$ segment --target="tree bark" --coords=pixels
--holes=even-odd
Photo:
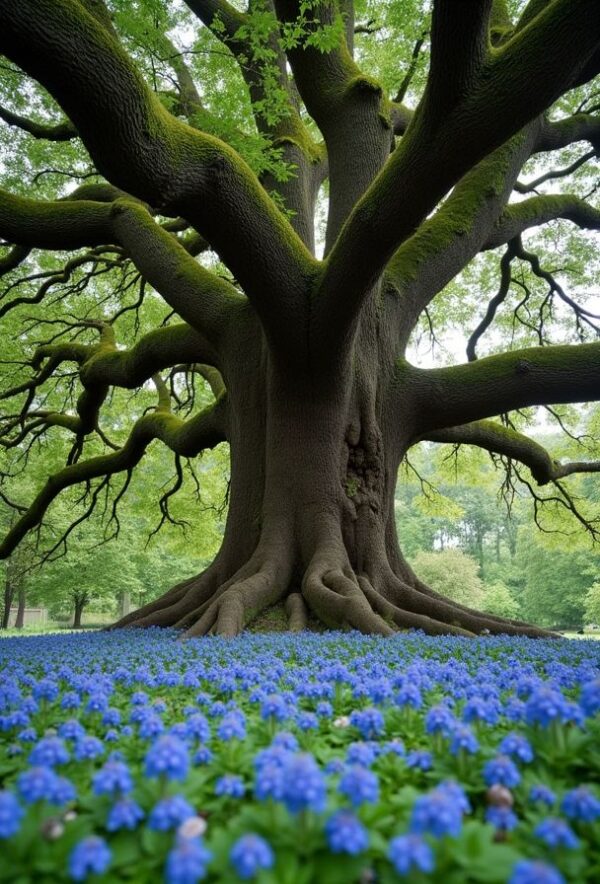
[[[18,604],[15,624],[15,628],[22,629],[24,625],[26,602],[26,592],[25,587],[21,584],[18,591]]]
[[[77,629],[81,628],[82,620],[82,616],[83,610],[87,602],[86,598],[81,599],[76,596],[74,606],[74,614],[72,628]]]

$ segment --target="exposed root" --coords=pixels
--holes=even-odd
[[[365,596],[375,611],[387,621],[391,621],[401,629],[419,629],[430,635],[440,635],[449,634],[473,637],[474,633],[455,625],[442,622],[427,616],[400,609],[375,590],[366,577],[360,575],[358,579]]]
[[[211,633],[232,637],[240,633],[246,624],[263,610],[279,601],[285,594],[286,586],[280,586],[272,570],[263,569],[248,578],[233,582],[217,593],[184,635],[184,639]]]
[[[304,631],[308,625],[308,615],[307,608],[301,593],[294,592],[289,594],[285,603],[285,609],[288,619],[288,625],[289,631],[294,632]]]
[[[353,628],[366,633],[372,633],[386,636],[394,633],[394,629],[372,608],[357,582],[349,577],[340,569],[321,573],[317,570],[309,571],[303,585],[303,595],[308,605],[323,622],[333,628]]]

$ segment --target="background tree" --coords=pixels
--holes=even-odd
[[[580,191],[599,134],[592,81],[600,62],[600,9],[594,0],[438,2],[395,4],[252,0],[244,9],[222,0],[107,2],[100,0],[7,0],[0,11],[0,49],[5,55],[2,118],[22,137],[23,153],[7,166],[0,202],[0,233],[8,245],[1,263],[6,280],[1,314],[36,318],[8,347],[3,444],[20,452],[48,437],[68,440],[66,459],[21,513],[0,548],[6,558],[29,532],[38,528],[57,495],[82,486],[80,521],[105,500],[109,523],[153,439],[174,455],[174,482],[160,497],[163,517],[197,455],[227,439],[231,452],[231,483],[226,530],[220,552],[207,569],[120,622],[185,626],[190,634],[238,632],[258,610],[285,598],[293,627],[304,624],[307,607],[327,624],[383,633],[414,625],[430,632],[535,632],[532,628],[448,602],[418,578],[399,550],[393,496],[399,463],[420,440],[480,446],[506,461],[509,483],[524,482],[542,505],[565,507],[592,534],[598,529],[574,498],[564,477],[600,469],[589,453],[572,462],[559,461],[520,429],[513,413],[526,407],[597,400],[600,395],[600,343],[583,276],[569,292],[568,270],[550,266],[530,246],[527,231],[563,219],[581,229],[597,229],[600,219],[592,192]],[[479,253],[502,249],[499,290],[493,295],[489,263],[477,265],[490,303],[479,304],[464,363],[424,369],[407,360],[408,345],[439,304],[452,304]],[[506,325],[505,307],[513,300],[514,342],[479,360],[484,343],[497,350],[491,324]],[[555,153],[557,166],[530,182],[526,163]],[[326,206],[317,194],[328,189],[322,244],[315,218]],[[32,169],[46,180],[40,193],[28,188]],[[555,320],[563,306],[573,312],[573,329]],[[362,15],[380,20],[374,27],[360,27]],[[227,64],[227,78],[206,57]],[[40,327],[50,331],[30,352]],[[594,148],[570,158],[583,141]]]

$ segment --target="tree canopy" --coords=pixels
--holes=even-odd
[[[600,128],[595,80],[600,64],[600,8],[595,0],[518,0],[373,2],[340,0],[185,0],[5,0],[0,11],[0,156],[1,318],[5,334],[2,368],[0,443],[4,449],[1,494],[7,525],[0,556],[7,558],[28,535],[41,537],[60,498],[75,515],[45,547],[51,557],[89,517],[103,515],[105,537],[118,529],[120,509],[149,459],[157,456],[167,483],[158,494],[161,522],[177,521],[175,497],[203,485],[201,454],[227,441],[231,456],[229,506],[223,543],[212,564],[121,622],[184,626],[190,635],[239,632],[262,608],[284,600],[292,629],[304,626],[309,610],[325,623],[387,634],[406,626],[459,634],[536,631],[510,617],[479,613],[475,596],[449,602],[416,575],[398,545],[394,492],[400,464],[423,441],[482,449],[505,468],[505,496],[524,486],[534,499],[536,521],[547,530],[563,530],[564,515],[595,540],[599,529],[593,494],[581,494],[578,476],[598,474],[599,411],[574,406],[600,400],[600,308],[594,288],[598,264],[592,232],[600,227],[595,170]],[[550,450],[533,437],[542,424],[565,431],[569,444]],[[419,339],[437,343],[438,360],[419,361]]]

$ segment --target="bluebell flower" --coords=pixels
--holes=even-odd
[[[462,814],[470,813],[471,807],[469,800],[463,788],[454,780],[444,780],[437,786],[436,791],[440,791],[446,794],[456,805]]]
[[[179,795],[175,795],[161,800],[155,804],[150,813],[148,820],[148,827],[153,830],[160,831],[166,831],[177,828],[184,821],[196,815],[195,810],[183,796]]]
[[[530,802],[535,803],[537,802],[545,804],[549,807],[556,803],[556,795],[550,788],[542,784],[538,785],[535,785],[530,788],[529,797]]]
[[[550,687],[545,686],[539,688],[532,693],[526,703],[525,710],[525,718],[528,724],[538,724],[546,728],[553,721],[558,720],[562,720],[566,710],[566,702],[562,693]]]
[[[54,785],[49,801],[56,806],[61,807],[76,800],[77,795],[75,787],[72,782],[65,777],[57,776]]]
[[[120,724],[121,720],[121,713],[117,708],[109,707],[104,713],[102,717],[102,724],[111,727]]]
[[[521,860],[515,864],[510,878],[507,884],[566,884],[565,880],[559,870],[549,864],[539,861]]]
[[[227,742],[233,739],[243,740],[246,736],[245,717],[243,713],[237,709],[228,713],[224,716],[217,729],[217,734],[220,740]]]
[[[594,716],[600,709],[600,677],[583,685],[579,700],[581,706],[586,716]]]
[[[364,742],[353,742],[348,748],[346,758],[348,763],[354,765],[359,765],[364,767],[368,767],[373,764],[377,756],[374,746],[370,743]]]
[[[213,757],[213,752],[206,746],[200,746],[196,751],[193,756],[192,760],[194,765],[198,766],[207,765],[212,761]]]
[[[74,719],[69,719],[68,721],[64,722],[59,726],[58,731],[59,736],[65,739],[75,740],[85,736],[86,732],[85,729],[80,722]]]
[[[379,797],[379,784],[377,776],[371,771],[363,767],[357,765],[353,765],[346,770],[341,779],[338,787],[338,791],[349,799],[352,805],[357,807],[364,803],[376,803]]]
[[[76,881],[85,881],[90,874],[102,875],[108,868],[111,861],[111,852],[104,839],[96,836],[90,836],[79,842],[72,851],[69,857],[68,865],[70,877]]]
[[[189,766],[189,757],[186,745],[179,739],[170,735],[159,737],[145,755],[144,773],[148,777],[159,777],[163,776],[169,780],[184,780],[187,774]]]
[[[272,741],[271,746],[281,748],[293,752],[297,751],[299,747],[298,741],[295,735],[289,732],[281,731],[276,733]]]
[[[484,781],[489,786],[497,784],[512,788],[518,785],[521,780],[521,776],[519,771],[512,760],[507,756],[503,755],[499,755],[487,762],[484,767],[483,772]]]
[[[279,722],[286,720],[289,716],[289,708],[287,703],[284,698],[279,694],[271,694],[264,698],[261,704],[260,715],[263,720],[273,720]]]
[[[382,754],[389,754],[404,757],[406,756],[406,750],[404,744],[400,738],[396,738],[386,742],[382,748]]]
[[[59,737],[52,736],[42,738],[33,748],[29,756],[29,763],[34,766],[41,766],[52,767],[67,763],[70,759],[70,754],[62,739]]]
[[[220,777],[215,784],[215,795],[220,796],[226,796],[234,798],[240,798],[244,796],[246,790],[242,778],[237,775],[228,774]]]
[[[73,691],[69,691],[62,695],[60,706],[63,710],[74,709],[78,709],[81,705],[81,700],[80,695]]]
[[[93,775],[92,782],[93,791],[95,795],[108,794],[127,793],[133,789],[133,781],[129,770],[126,764],[120,761],[112,759],[106,762],[104,766]]]
[[[524,763],[528,763],[532,761],[534,757],[533,750],[530,743],[525,736],[515,733],[510,733],[503,738],[500,744],[499,749],[500,753],[504,755],[513,757]]]
[[[430,752],[421,750],[415,750],[407,754],[406,759],[407,767],[418,769],[424,771],[431,769],[432,765],[432,755]]]
[[[32,695],[36,701],[45,700],[51,702],[59,696],[60,690],[59,685],[51,679],[47,678],[41,680],[32,687]]]
[[[600,817],[600,802],[587,786],[582,785],[566,793],[561,802],[561,809],[568,818],[585,822],[592,822]]]
[[[86,705],[86,711],[90,713],[98,713],[105,712],[108,707],[109,703],[108,697],[103,694],[96,694],[89,699]]]
[[[230,852],[230,860],[238,876],[245,881],[254,877],[262,869],[268,869],[273,867],[275,860],[274,854],[268,842],[257,834],[249,833],[238,839],[233,846]]]
[[[449,735],[457,725],[456,719],[449,708],[445,705],[438,705],[431,708],[428,712],[425,719],[425,729],[428,734],[440,733],[445,736]]]
[[[550,847],[563,847],[571,849],[575,848],[579,846],[579,840],[571,828],[566,821],[560,818],[546,818],[537,825],[534,831],[534,835],[542,840]]]
[[[369,842],[369,836],[367,830],[357,817],[350,810],[340,810],[333,814],[327,821],[325,825],[325,834],[329,848],[332,853],[343,853],[355,856],[367,849]]]
[[[332,704],[328,701],[320,701],[317,705],[315,711],[317,716],[324,718],[333,716],[333,709]]]
[[[435,866],[434,856],[430,846],[420,836],[413,834],[394,837],[389,844],[388,856],[396,872],[402,876],[408,875],[413,869],[426,873],[432,872]]]
[[[33,727],[28,727],[21,731],[17,736],[19,742],[26,743],[32,743],[37,742],[38,736],[36,731]]]
[[[206,877],[208,864],[213,857],[200,838],[179,838],[175,847],[168,854],[165,869],[165,879],[168,884],[194,884]]]
[[[143,739],[154,739],[164,732],[165,726],[161,718],[152,712],[146,712],[144,708],[139,725],[139,736]]]
[[[402,685],[399,688],[394,697],[394,702],[399,706],[409,706],[415,709],[421,708],[423,701],[421,691],[417,684],[410,681],[403,681]]]
[[[106,827],[109,832],[117,831],[123,829],[132,830],[136,828],[139,822],[143,819],[145,815],[141,807],[131,798],[126,797],[117,800],[110,810],[107,820]]]
[[[198,740],[198,741],[202,743],[206,742],[210,739],[211,733],[210,725],[206,717],[201,713],[196,712],[187,718],[185,725],[188,736]]]
[[[480,747],[477,739],[472,731],[468,726],[459,724],[455,726],[451,733],[450,748],[451,755],[456,755],[461,751],[471,754],[476,753]]]
[[[377,737],[383,734],[385,725],[384,718],[380,710],[372,707],[366,709],[353,711],[350,715],[350,724],[358,729],[363,739],[369,740]]]
[[[296,724],[300,730],[305,732],[311,730],[319,728],[319,720],[315,713],[304,711],[298,714],[296,718]]]
[[[441,837],[445,835],[457,836],[460,832],[462,825],[462,818],[463,812],[451,793],[447,790],[438,787],[429,793],[416,799],[412,809],[410,821],[410,828],[413,833],[420,834],[430,833],[435,837]]]
[[[0,839],[6,839],[11,837],[19,831],[24,811],[13,793],[7,790],[2,790],[0,793]]]
[[[295,813],[306,809],[320,812],[324,809],[326,796],[326,784],[323,774],[313,756],[307,753],[290,756],[285,762],[284,769],[283,801],[290,812]]]
[[[51,801],[57,784],[58,778],[53,769],[46,767],[30,768],[20,774],[17,780],[17,789],[22,799],[28,804],[40,801]]]
[[[74,753],[75,757],[78,761],[93,760],[103,755],[105,751],[103,742],[94,736],[88,735],[76,740]]]
[[[502,806],[489,806],[485,812],[485,820],[496,828],[501,831],[512,831],[518,824],[518,818],[510,807]]]

